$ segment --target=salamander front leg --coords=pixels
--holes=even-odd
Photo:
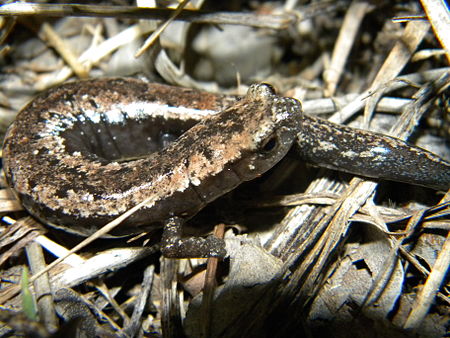
[[[223,257],[226,255],[225,244],[224,240],[211,236],[207,237],[208,238],[196,237],[182,238],[182,227],[184,223],[184,219],[177,217],[171,217],[165,222],[161,242],[161,250],[164,256],[170,258],[198,258]]]

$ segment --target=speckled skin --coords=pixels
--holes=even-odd
[[[29,212],[46,223],[87,236],[127,210],[150,197],[150,201],[122,224],[114,234],[138,232],[140,226],[158,223],[172,216],[189,217],[213,200],[231,190],[244,181],[253,179],[269,169],[284,156],[291,146],[300,127],[301,107],[297,100],[276,96],[269,85],[251,86],[246,96],[229,107],[225,107],[236,100],[191,90],[187,90],[130,79],[105,79],[66,84],[39,96],[20,112],[7,133],[3,147],[4,167],[7,180]],[[206,117],[162,150],[142,158],[118,163],[117,158],[140,155],[144,152],[150,153],[163,135],[155,135],[155,125],[169,133],[177,128],[188,129],[193,123],[179,107],[194,108],[199,113],[207,107],[220,113]],[[177,108],[168,108],[176,104]]]
[[[335,124],[322,119],[306,116],[301,131],[298,135],[296,148],[301,157],[310,162],[320,166],[364,176],[380,179],[399,181],[445,191],[450,188],[450,164],[436,155],[421,148],[410,145],[399,139],[376,133]]]
[[[150,83],[134,79],[99,79],[65,84],[40,95],[21,111],[8,131],[3,148],[3,163],[7,180],[29,212],[46,223],[77,234],[88,235],[137,204],[150,197],[148,204],[129,218],[112,235],[118,235],[139,232],[142,226],[157,225],[174,216],[188,219],[211,201],[231,190],[244,181],[251,180],[269,169],[282,158],[295,141],[299,154],[307,160],[320,165],[365,176],[403,181],[446,191],[450,185],[450,164],[431,153],[391,137],[334,124],[327,121],[303,115],[300,103],[296,100],[275,95],[268,85],[252,85],[245,97],[241,99]]]

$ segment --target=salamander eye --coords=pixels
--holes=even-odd
[[[278,137],[275,135],[272,136],[266,140],[262,147],[262,152],[267,153],[271,152],[272,151],[277,148],[278,148]]]
[[[260,99],[272,97],[275,95],[275,90],[272,85],[266,83],[262,83],[260,84],[254,84],[249,87],[246,97],[250,99]]]
[[[271,84],[267,83],[262,83],[259,85],[265,89],[263,90],[272,95],[273,95],[277,94],[275,89]]]

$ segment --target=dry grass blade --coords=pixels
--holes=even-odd
[[[55,331],[58,326],[58,321],[56,317],[55,310],[53,305],[52,292],[51,286],[48,274],[43,274],[40,278],[36,279],[35,283],[33,284],[38,308],[38,313],[42,316],[45,325],[49,332]],[[27,247],[27,255],[30,267],[32,273],[42,270],[46,266],[42,248],[40,245],[32,241]]]
[[[153,287],[154,273],[154,266],[149,266],[144,272],[144,277],[142,283],[142,292],[133,311],[132,317],[127,325],[123,330],[123,333],[130,337],[136,336],[142,320],[142,316],[146,305],[148,303],[151,289]]]
[[[419,226],[425,214],[426,210],[422,210],[413,215],[409,221],[405,231],[405,235],[398,239],[393,243],[387,259],[383,262],[383,266],[379,274],[375,277],[374,282],[369,291],[363,304],[363,306],[371,305],[377,301],[389,282],[390,279],[395,268],[398,263],[399,257],[398,253],[403,241],[410,237]]]
[[[150,48],[156,40],[168,25],[175,20],[177,16],[181,13],[184,8],[189,2],[189,0],[183,0],[177,7],[175,11],[172,16],[168,19],[148,37],[141,48],[136,52],[135,56],[136,58],[141,56],[146,50]]]
[[[404,325],[404,328],[409,329],[416,329],[420,326],[433,303],[438,292],[448,273],[450,265],[450,230],[448,230],[446,239],[430,272],[426,281],[420,290]],[[448,205],[450,196],[450,189],[442,203],[443,206]]]
[[[76,76],[82,79],[88,78],[88,70],[79,62],[69,46],[64,42],[52,28],[48,23],[44,23],[42,30],[42,38],[47,41],[52,47],[60,53],[62,57],[68,64],[72,69]]]
[[[413,306],[411,313],[410,313],[404,326],[406,329],[417,328],[423,321],[434,301],[436,294],[443,282],[450,266],[450,231],[444,245],[439,253],[438,258],[429,275],[425,283],[421,289]]]
[[[312,249],[310,253],[300,267],[296,272],[303,278],[305,273],[310,269],[311,265],[315,266],[308,274],[308,278],[304,286],[306,292],[313,290],[317,290],[321,283],[318,283],[319,276],[322,274],[325,264],[335,249],[342,241],[350,225],[349,220],[366,201],[372,194],[377,184],[369,182],[362,182],[358,179],[355,179],[347,190],[333,206],[333,211],[329,214],[333,215],[331,219],[323,218],[323,223],[322,227],[326,228],[323,234]]]
[[[3,44],[13,29],[16,22],[16,18],[12,18],[4,17],[5,18],[0,18],[0,45],[4,45],[2,47],[2,49],[8,47]],[[1,51],[2,54],[5,51]]]
[[[214,257],[208,259],[206,272],[205,277],[204,288],[202,302],[202,309],[204,321],[203,323],[202,332],[204,333],[203,337],[209,337],[211,334],[211,327],[212,317],[215,312],[211,311],[213,302],[214,291],[217,286],[216,276],[219,259]],[[214,237],[223,239],[225,230],[225,224],[221,224],[215,227]]]
[[[328,68],[324,73],[324,79],[326,83],[326,87],[325,96],[333,96],[340,78],[349,54],[354,42],[357,33],[361,23],[366,13],[371,8],[368,2],[353,1],[350,6],[347,12],[337,40],[333,50],[331,62]]]
[[[45,232],[41,225],[36,222],[32,217],[26,217],[19,220],[12,225],[7,228],[7,230],[2,233],[0,237],[0,247],[5,248],[9,249],[1,254],[0,258],[0,266],[4,264],[7,259],[15,255],[19,251],[31,242],[31,241]],[[0,300],[2,294],[4,290],[0,290]],[[0,302],[1,305],[4,302]]]
[[[135,248],[131,247],[127,248],[117,248],[96,253],[96,255],[73,267],[67,268],[63,271],[53,274],[52,278],[52,282],[55,288],[68,287],[73,287],[109,272],[118,270],[132,263],[148,256],[156,251],[154,247]]]
[[[421,3],[430,22],[437,38],[441,44],[444,48],[448,62],[450,62],[450,36],[448,33],[450,30],[450,13],[448,7],[448,3],[446,7],[445,1],[437,0],[421,0]]]
[[[440,76],[450,71],[450,67],[446,67],[439,69],[435,69],[431,71],[427,71],[400,76],[392,81],[382,90],[384,94],[409,86],[412,83],[423,83],[426,81],[434,81]],[[369,89],[357,96],[354,100],[343,107],[329,118],[330,121],[337,123],[341,123],[348,120],[357,113],[360,109],[364,108],[368,100],[374,95],[373,91]],[[381,90],[379,87],[377,90]]]
[[[76,16],[99,17],[109,17],[126,19],[141,19],[168,20],[176,10],[169,9],[147,8],[128,6],[101,6],[97,5],[63,4],[59,5],[53,4],[41,4],[12,3],[0,6],[0,16],[36,16],[59,17]],[[280,15],[262,15],[238,13],[226,13],[220,12],[212,13],[208,13],[196,11],[184,10],[177,16],[177,20],[181,20],[196,23],[225,24],[236,25],[245,25],[262,28],[280,29],[284,29],[295,21],[295,16],[286,14]]]
[[[165,258],[161,258],[161,277],[162,279],[161,284],[162,290],[161,321],[161,325],[165,333],[170,337],[177,337],[182,336],[183,329],[182,328],[182,321],[180,305],[182,304],[180,297],[181,293],[177,288],[177,277],[179,266],[180,265],[178,260],[169,259]]]
[[[93,66],[97,65],[98,62],[119,48],[139,38],[140,36],[149,32],[148,28],[144,28],[139,25],[134,25],[127,28],[108,39],[97,45],[95,45],[83,52],[78,59],[78,63],[83,64],[86,70],[90,71]],[[66,66],[48,78],[44,78],[42,81],[37,83],[35,87],[38,90],[43,90],[67,80],[73,73],[73,69]]]
[[[388,57],[379,71],[371,86],[371,90],[375,90],[384,84],[394,79],[401,71],[407,63],[427,32],[429,28],[428,22],[420,21],[410,21],[407,24],[402,37],[395,45]],[[368,126],[374,110],[377,103],[383,94],[383,90],[374,93],[365,108],[364,115],[364,125]]]
[[[13,195],[10,190],[4,189],[0,191],[0,212],[11,212],[23,210],[23,208],[19,201]]]

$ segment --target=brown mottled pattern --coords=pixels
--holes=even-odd
[[[173,215],[184,216],[192,215],[211,201],[231,190],[244,181],[252,179],[269,169],[285,155],[299,130],[301,118],[301,107],[297,100],[276,96],[268,85],[253,85],[245,97],[230,107],[224,108],[236,100],[192,90],[187,90],[130,79],[103,79],[65,84],[39,96],[20,112],[15,122],[8,131],[3,148],[5,174],[28,212],[48,223],[76,233],[89,234],[132,207],[148,198],[153,197],[147,205],[127,220],[117,233],[130,233],[138,231],[136,227],[161,221]],[[206,108],[221,112],[204,119],[164,149],[143,158],[120,163],[98,155],[102,153],[96,145],[119,143],[116,139],[123,137],[121,130],[127,131],[127,122],[139,125],[163,110],[165,115],[177,115],[179,111],[170,112],[171,106],[202,110]],[[136,135],[136,139],[145,142],[145,135]],[[125,119],[119,122],[109,121],[119,117]],[[129,109],[144,109],[136,114]],[[266,146],[271,139],[271,147]]]

